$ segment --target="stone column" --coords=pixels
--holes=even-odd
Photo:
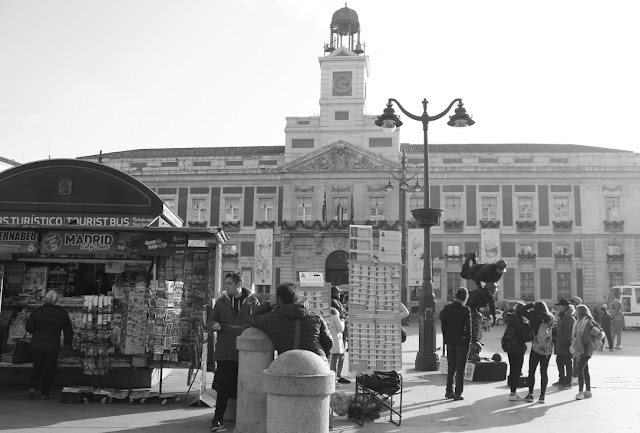
[[[239,351],[239,364],[236,421],[235,433],[266,433],[267,429],[266,423],[267,413],[267,397],[263,390],[263,372],[272,362],[274,358],[274,345],[270,338],[263,332],[255,328],[248,328],[236,339],[236,346]]]
[[[329,422],[330,398],[335,389],[335,373],[329,369],[326,361],[312,352],[303,350],[292,350],[279,355],[268,369],[264,371],[263,388],[267,395],[267,433],[326,433],[329,429]]]

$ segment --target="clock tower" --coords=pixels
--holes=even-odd
[[[365,55],[364,46],[360,41],[360,25],[357,12],[345,6],[333,14],[330,26],[330,42],[324,45],[324,56],[318,58],[321,72],[320,110],[319,115],[306,117],[287,117],[286,134],[285,159],[287,163],[336,143],[343,142],[394,161],[398,159],[399,135],[397,131],[391,134],[385,134],[375,125],[376,115],[366,115],[366,86],[369,73],[369,57]]]

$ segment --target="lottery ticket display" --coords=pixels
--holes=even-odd
[[[330,283],[325,283],[323,274],[317,273],[309,273],[301,272],[300,278],[300,282],[295,283],[295,287],[298,295],[298,301],[306,301],[310,309],[314,310],[320,314],[326,319],[329,317],[331,304],[330,293]],[[306,278],[304,274],[312,274]]]
[[[361,258],[367,258],[366,254],[357,253],[350,258],[349,289],[349,368],[351,372],[402,370],[402,362],[400,313],[401,269],[400,264],[377,262],[370,260],[357,260]],[[352,226],[350,243],[355,247],[359,246],[358,242],[353,242],[353,235],[369,237],[369,232],[359,227],[355,233]],[[380,245],[385,245],[390,251],[391,248],[381,241]],[[371,254],[372,260],[377,256]]]

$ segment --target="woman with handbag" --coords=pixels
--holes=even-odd
[[[34,310],[26,321],[26,330],[33,335],[31,343],[33,366],[28,397],[34,398],[39,387],[42,400],[50,398],[50,394],[55,374],[60,346],[60,332],[64,333],[64,346],[72,347],[73,333],[71,321],[67,311],[57,305],[59,298],[58,292],[49,289],[44,298],[44,305]]]
[[[578,371],[579,391],[575,399],[580,400],[586,398],[591,398],[592,394],[590,384],[590,377],[588,363],[589,359],[593,356],[594,351],[598,351],[602,343],[604,332],[599,328],[586,305],[581,304],[576,307],[577,319],[573,329],[573,339],[570,347],[570,351],[578,360],[577,369]]]

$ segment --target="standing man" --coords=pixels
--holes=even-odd
[[[460,400],[464,399],[462,395],[463,389],[464,374],[471,338],[471,313],[470,308],[465,305],[468,297],[468,290],[462,286],[457,291],[453,302],[444,306],[440,314],[440,318],[443,336],[444,344],[446,344],[448,358],[448,368],[445,398],[449,399]],[[454,374],[455,376],[455,394],[453,388]]]
[[[259,304],[258,299],[245,288],[241,286],[241,275],[237,272],[225,274],[225,290],[216,302],[209,320],[210,329],[217,334],[214,358],[216,362],[216,370],[212,386],[217,392],[215,412],[210,431],[224,431],[223,416],[226,410],[229,398],[237,398],[238,362],[238,351],[236,347],[236,339],[241,333],[250,326],[248,320],[252,312]]]
[[[50,289],[45,295],[43,305],[32,312],[26,322],[26,331],[32,334],[31,346],[33,361],[33,366],[28,397],[33,399],[40,388],[41,399],[45,400],[49,398],[55,375],[60,347],[60,336],[62,331],[64,338],[64,346],[71,348],[73,341],[73,330],[69,315],[65,309],[57,305],[59,298],[58,292]]]
[[[572,384],[578,384],[578,371],[577,367],[578,361],[577,357],[572,356]],[[568,302],[574,307],[574,311],[573,316],[577,322],[577,318],[576,307],[582,303],[582,299],[577,296],[569,299]]]
[[[556,361],[559,374],[559,381],[553,384],[562,389],[570,389],[572,386],[572,356],[569,349],[571,344],[573,328],[576,321],[575,316],[575,307],[569,303],[568,299],[561,299],[556,305],[558,309],[558,322],[556,327],[557,333],[557,340],[555,349],[556,355]]]

